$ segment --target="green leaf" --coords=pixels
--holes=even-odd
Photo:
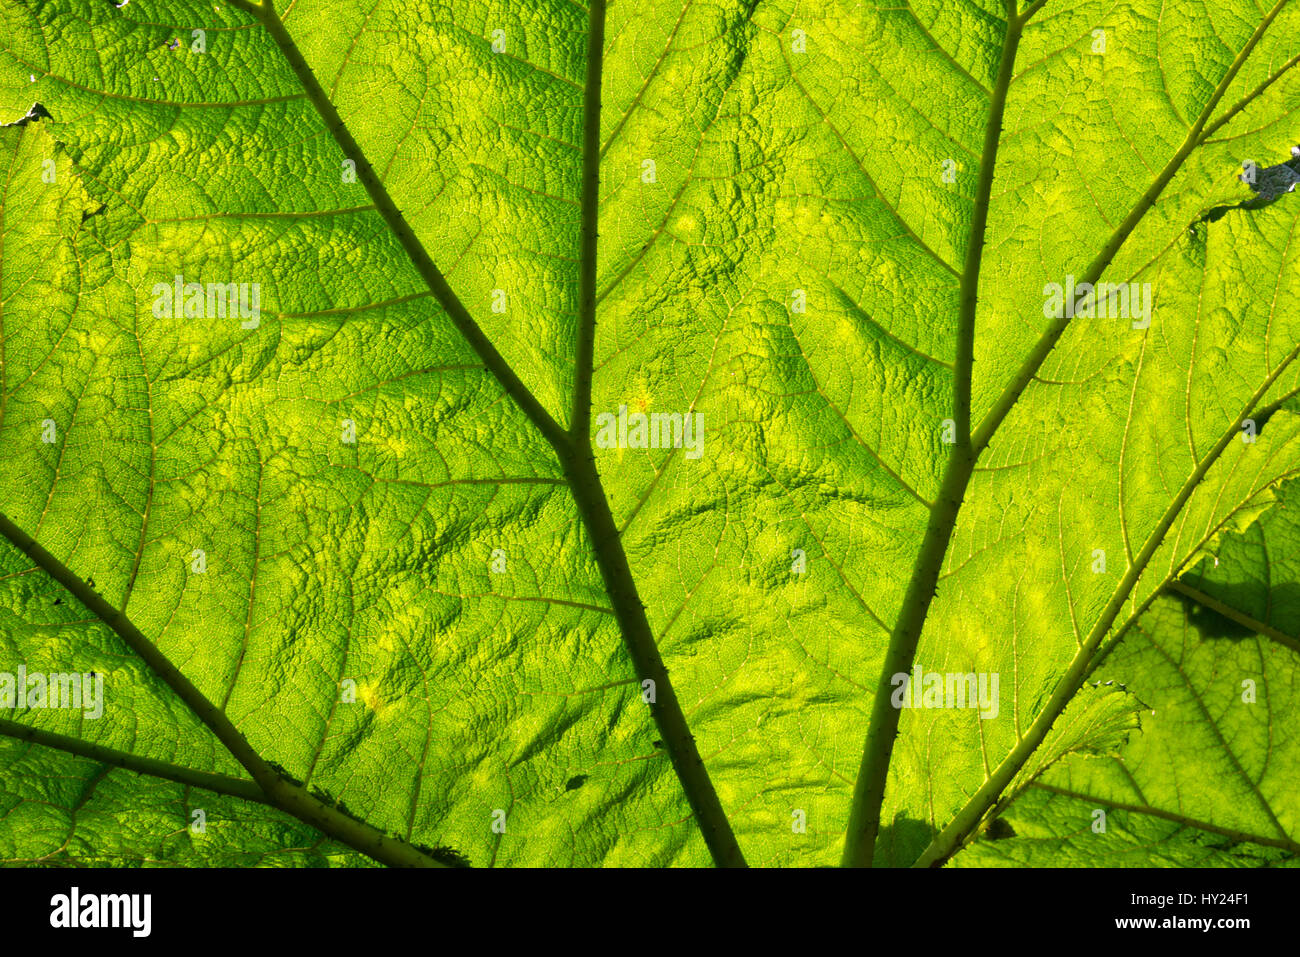
[[[1300,556],[1296,550],[1300,537],[1300,510],[1295,503],[1296,491],[1294,483],[1285,486],[1276,505],[1239,534],[1226,536],[1217,549],[1179,579],[1173,586],[1177,594],[1190,601],[1189,615],[1203,615],[1202,625],[1228,637],[1243,631],[1263,636],[1300,654]]]
[[[102,690],[82,716],[70,711],[32,707],[18,710],[19,721],[0,721],[0,864],[52,866],[364,866],[369,859],[323,837],[317,830],[266,804],[232,759],[157,678],[141,668],[121,642],[57,584],[7,543],[0,543],[0,629],[5,665],[18,661],[30,673],[59,673],[73,660],[82,675],[98,674],[114,692],[115,707],[109,708]]]
[[[1002,816],[1016,837],[994,841],[987,835],[954,860],[964,866],[1246,866],[1295,861],[1300,850],[1300,807],[1293,785],[1295,764],[1300,758],[1300,739],[1295,736],[1300,698],[1295,650],[1240,628],[1211,612],[1175,597],[1161,597],[1127,634],[1099,672],[1099,680],[1121,682],[1142,701],[1141,730],[1109,754],[1071,757],[1037,777]]]
[[[6,866],[211,867],[258,867],[373,866],[373,861],[347,847],[324,839],[318,831],[277,809],[188,787],[158,778],[113,769],[96,760],[77,758],[49,747],[30,747],[14,740],[0,740],[0,862]]]
[[[989,833],[953,860],[961,866],[1256,866],[1295,862],[1300,846],[1300,809],[1291,782],[1300,744],[1292,730],[1300,719],[1294,596],[1296,577],[1288,571],[1300,537],[1300,513],[1292,506],[1298,488],[1291,482],[1279,491],[1279,501],[1246,529],[1222,536],[1211,556],[1177,580],[1127,632],[1095,674],[1096,686],[1122,684],[1140,705],[1140,731],[1091,756],[1073,756],[1048,769],[1014,799],[1000,819],[1015,836],[1011,841]]]
[[[1278,483],[1300,471],[1300,417],[1279,408],[1300,386],[1300,285],[1287,258],[1298,200],[1209,212],[1258,196],[1234,177],[1248,158],[1266,171],[1289,158],[1298,7],[1246,14],[1193,1],[1131,3],[794,4],[761,0],[681,7],[456,0],[449,4],[161,0],[85,5],[8,3],[0,19],[0,287],[0,528],[6,540],[0,670],[105,671],[105,717],[14,708],[4,752],[75,781],[112,783],[94,827],[73,814],[83,790],[47,788],[57,828],[6,817],[14,858],[71,859],[332,863],[531,865],[939,864],[991,825],[1034,801],[1067,815],[1045,782],[1179,732],[1140,715],[1166,676],[1154,642],[1134,639],[1181,574],[1273,507]],[[993,709],[895,707],[895,677],[918,669],[999,678]],[[1047,285],[1070,278],[1139,284],[1126,317],[1048,316]],[[174,837],[184,789],[221,774],[220,841],[198,851]],[[678,447],[619,438],[620,412],[675,415],[699,428]],[[1123,686],[1091,683],[1102,660],[1132,668]],[[1173,833],[1164,863],[1206,862]],[[1242,442],[1243,418],[1268,428]]]

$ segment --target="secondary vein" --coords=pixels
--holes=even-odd
[[[4,515],[0,513],[0,533],[106,625],[166,684],[248,772],[268,801],[306,823],[382,863],[392,866],[431,867],[445,866],[406,843],[393,840],[375,828],[358,821],[315,798],[306,789],[285,779],[256,751],[223,711],[215,706],[119,609],[115,608],[80,577]]]
[[[254,781],[186,767],[91,743],[84,740],[39,729],[6,719],[0,719],[0,735],[47,747],[104,764],[118,767],[141,774],[156,777],[261,804],[271,803],[259,786]]]
[[[379,213],[404,249],[416,270],[462,336],[525,415],[554,447],[568,446],[567,434],[522,381],[475,321],[430,256],[382,183],[275,11],[269,0],[257,5],[244,0],[227,0],[235,7],[253,15],[271,35],[331,134],[346,156],[356,164],[356,174]]]

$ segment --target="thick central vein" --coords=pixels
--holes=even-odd
[[[975,307],[988,201],[1007,90],[1012,79],[1016,43],[1025,24],[1044,4],[1039,0],[1017,17],[1014,2],[1008,2],[1008,26],[981,159],[980,179],[962,283],[954,409],[958,438],[924,537],[919,561],[908,588],[876,693],[868,736],[852,805],[843,864],[870,867],[893,745],[901,715],[890,703],[891,675],[910,671],[925,618],[935,594],[939,572],[976,459],[987,446],[1068,327],[1070,311],[1045,330],[1013,378],[972,433],[970,415]],[[1034,724],[1041,733],[1030,745],[1027,737],[932,843],[918,863],[942,861],[971,831],[1041,740],[1077,686],[1075,670],[1086,671],[1088,661],[1106,632],[1102,629],[1059,684],[1056,695]],[[1204,141],[1206,125],[1257,43],[1289,0],[1278,0],[1234,59],[1180,147],[1086,270],[1084,282],[1095,283],[1194,149]],[[1117,596],[1116,611],[1136,583],[1136,577]],[[1104,622],[1107,630],[1113,622],[1114,613]],[[1177,499],[1178,509],[1187,498]]]
[[[976,455],[971,443],[970,420],[974,333],[980,268],[993,179],[1005,105],[1024,20],[1008,18],[998,74],[991,95],[967,250],[960,286],[960,303],[955,370],[954,411],[957,439],[945,469],[940,492],[932,507],[918,558],[886,654],[874,696],[867,737],[855,786],[842,862],[844,866],[869,867],[872,863],[887,775],[902,712],[892,706],[893,675],[910,671],[962,501],[974,470]]]
[[[1300,353],[1298,345],[1260,385],[1211,450],[1187,478],[1136,556],[1065,673],[1058,682],[1049,701],[1038,714],[1030,728],[979,789],[939,833],[913,865],[919,867],[933,866],[946,860],[974,830],[987,812],[1046,738],[1053,725],[1094,667],[1098,650],[1171,527],[1209,470],[1239,434],[1241,422],[1254,413],[1260,402]],[[1153,600],[1165,583],[1151,590],[1143,609]]]
[[[357,177],[434,296],[487,369],[551,445],[562,468],[587,533],[628,652],[640,681],[654,683],[649,707],[668,756],[714,860],[719,866],[744,866],[744,859],[703,761],[656,644],[596,466],[590,433],[590,415],[595,333],[600,132],[600,92],[603,64],[606,0],[595,0],[590,4],[583,133],[580,282],[573,414],[569,430],[564,429],[526,386],[479,327],[436,265],[387,191],[269,2],[257,6],[246,0],[228,1],[255,16],[274,38],[337,143],[356,164]]]

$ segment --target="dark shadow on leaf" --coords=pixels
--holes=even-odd
[[[1004,818],[996,818],[988,824],[984,830],[983,835],[985,839],[993,841],[1008,839],[1016,836],[1016,832],[1010,823]]]
[[[1170,593],[1182,606],[1188,621],[1206,638],[1221,638],[1240,639],[1249,637],[1254,634],[1252,630],[1203,605],[1186,595],[1176,591]],[[1202,583],[1189,581],[1188,584],[1199,589]]]
[[[1244,172],[1237,177],[1256,195],[1237,204],[1215,206],[1205,213],[1192,227],[1202,222],[1214,223],[1221,219],[1231,210],[1240,209],[1252,211],[1267,207],[1300,185],[1300,146],[1292,147],[1292,159],[1263,169],[1252,168],[1249,175]]]
[[[874,863],[879,866],[907,866],[913,863],[923,852],[938,832],[936,828],[922,822],[906,818],[897,818],[892,824],[882,827],[878,835],[874,857]]]
[[[1192,574],[1183,579],[1188,586],[1204,593],[1232,609],[1288,634],[1294,630],[1291,622],[1275,620],[1279,617],[1274,613],[1272,621],[1263,621],[1264,608],[1259,607],[1260,599],[1257,586],[1249,583],[1231,584],[1207,581],[1198,575]],[[1253,637],[1256,633],[1253,629],[1201,604],[1194,599],[1172,589],[1169,593],[1181,603],[1190,623],[1206,638],[1240,639]],[[1287,582],[1274,585],[1269,594],[1269,606],[1275,610],[1300,608],[1300,583]]]
[[[41,119],[54,119],[48,111],[40,102],[35,102],[26,114],[22,117],[10,123],[0,123],[0,127],[22,127],[40,120]]]

